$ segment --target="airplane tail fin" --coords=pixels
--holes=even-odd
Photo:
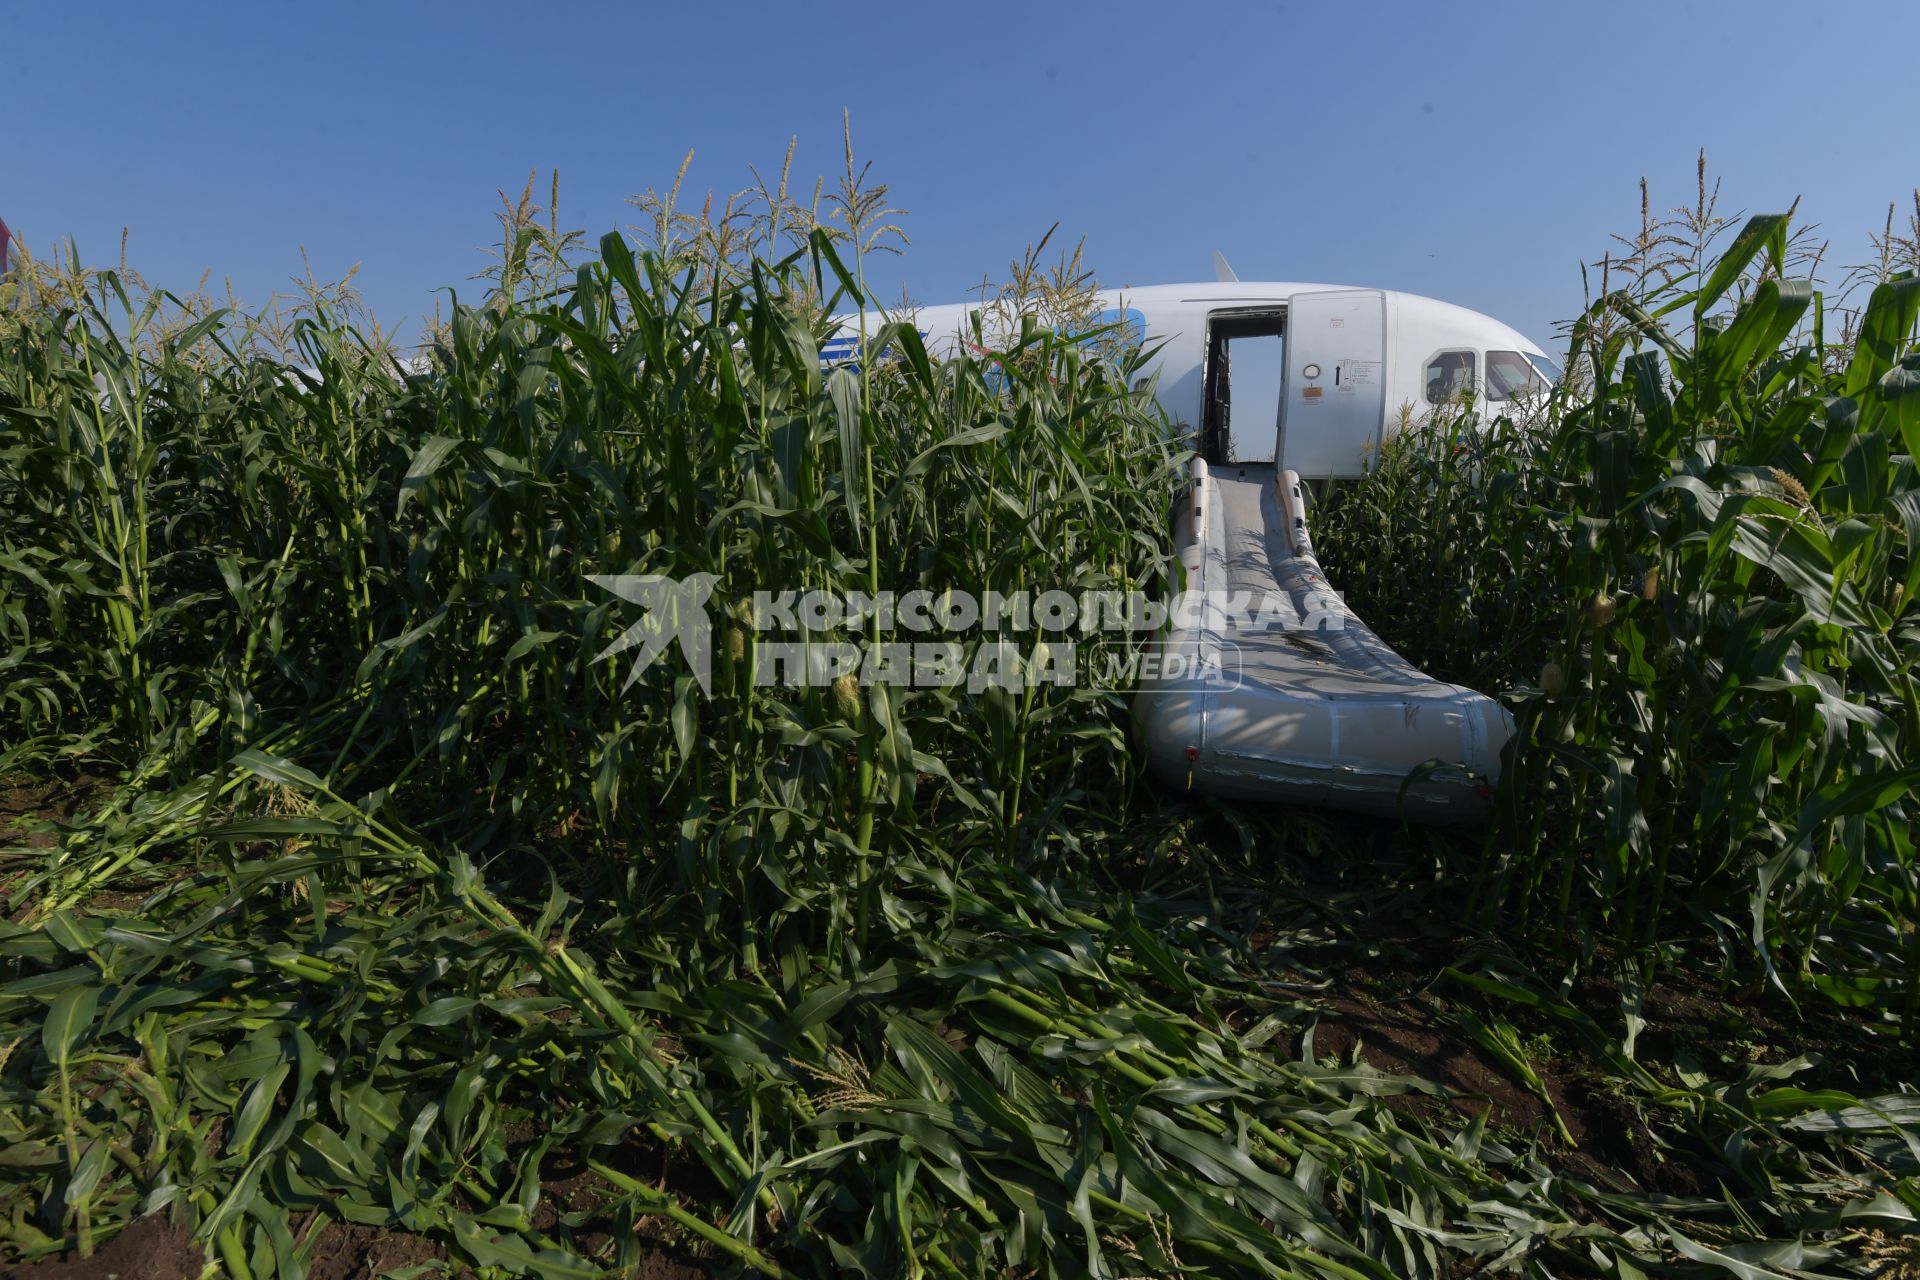
[[[1216,250],[1212,254],[1217,282],[1238,282],[1238,277],[1222,253]]]

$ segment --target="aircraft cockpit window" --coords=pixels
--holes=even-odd
[[[1531,360],[1520,352],[1495,350],[1487,352],[1487,397],[1489,401],[1506,401],[1541,394],[1548,390],[1548,385]]]
[[[1527,353],[1527,358],[1545,380],[1549,387],[1557,386],[1561,380],[1562,374],[1560,367],[1547,357],[1532,353]]]
[[[1426,395],[1429,403],[1437,405],[1456,401],[1473,390],[1476,376],[1476,353],[1471,350],[1450,350],[1440,352],[1431,358],[1426,367]]]

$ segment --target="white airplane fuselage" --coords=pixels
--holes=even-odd
[[[1469,309],[1408,293],[1309,283],[1224,281],[1102,291],[1097,323],[1140,334],[1154,353],[1146,366],[1160,403],[1202,456],[1215,463],[1275,463],[1307,479],[1359,477],[1389,437],[1445,404],[1460,405],[1492,418],[1542,390],[1559,375],[1544,350],[1509,326]],[[972,338],[979,303],[914,309],[913,322],[937,356]],[[1006,341],[988,323],[985,335],[989,348]]]

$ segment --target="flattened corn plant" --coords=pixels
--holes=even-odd
[[[669,904],[620,897],[508,896],[515,871],[425,844],[367,801],[347,802],[293,762],[249,749],[226,778],[140,798],[99,820],[125,861],[116,880],[147,894],[138,911],[60,908],[0,932],[11,969],[0,1017],[23,1029],[0,1085],[0,1139],[13,1180],[0,1198],[0,1230],[21,1258],[97,1242],[140,1213],[164,1213],[195,1230],[227,1275],[301,1276],[319,1230],[335,1220],[426,1234],[483,1275],[593,1276],[636,1265],[661,1238],[701,1248],[722,1271],[804,1275],[1427,1277],[1481,1267],[1529,1276],[1683,1274],[1854,1276],[1862,1230],[1908,1223],[1915,1207],[1914,1100],[1793,1088],[1803,1058],[1709,1087],[1674,1088],[1615,1055],[1619,1083],[1721,1195],[1683,1200],[1651,1194],[1614,1175],[1568,1172],[1543,1134],[1490,1133],[1486,1118],[1427,1121],[1405,1099],[1438,1087],[1315,1053],[1311,992],[1272,979],[1292,949],[1283,937],[1255,965],[1205,904],[1088,893],[989,862],[959,873],[937,845],[914,843],[856,969],[796,946],[750,966]],[[542,1185],[593,1172],[603,1197],[581,1208]],[[1562,1006],[1558,1015],[1603,1054],[1609,1038]],[[1497,995],[1539,1000],[1516,982],[1460,975]],[[279,797],[253,816],[227,816],[248,793]]]
[[[1568,1174],[1536,1140],[1407,1108],[1401,1095],[1435,1088],[1313,1051],[1314,1004],[1277,978],[1285,941],[1251,956],[1214,902],[1117,890],[1095,866],[1163,845],[1173,819],[1130,803],[1124,706],[1114,692],[1046,687],[976,698],[945,690],[765,688],[743,604],[757,588],[1032,590],[1155,583],[1176,462],[1132,363],[1028,325],[1005,352],[932,360],[909,325],[882,328],[856,366],[822,369],[823,307],[857,303],[857,282],[818,235],[801,256],[704,276],[610,238],[565,292],[458,309],[425,367],[395,366],[324,310],[300,324],[296,365],[255,359],[229,317],[153,342],[108,276],[88,309],[37,313],[0,349],[0,625],[7,639],[9,768],[115,764],[123,785],[46,848],[9,851],[0,950],[0,1237],[18,1259],[93,1248],[143,1212],[169,1215],[233,1277],[303,1276],[321,1230],[342,1221],[428,1235],[481,1275],[599,1275],[640,1263],[649,1237],[697,1248],[721,1270],[803,1275],[1430,1277],[1477,1268],[1527,1275],[1853,1274],[1860,1229],[1909,1222],[1915,1209],[1912,1100],[1793,1092],[1791,1065],[1684,1091],[1622,1066],[1625,1089],[1667,1118],[1725,1195],[1678,1202],[1614,1178]],[[711,697],[674,658],[639,676],[594,660],[630,621],[591,573],[711,574],[719,640]],[[589,1173],[597,1195],[582,1208],[549,1185]]]
[[[1329,566],[1367,617],[1380,619],[1417,662],[1508,695],[1520,728],[1480,861],[1455,868],[1474,883],[1483,916],[1569,931],[1591,949],[1605,942],[1643,974],[1665,939],[1716,934],[1731,976],[1771,977],[1797,994],[1832,999],[1895,1021],[1908,1041],[1920,1032],[1920,886],[1913,793],[1920,776],[1920,609],[1920,476],[1920,356],[1913,347],[1920,279],[1899,274],[1873,289],[1849,357],[1826,349],[1818,298],[1809,283],[1785,279],[1787,218],[1754,217],[1715,264],[1643,296],[1607,295],[1574,331],[1573,355],[1593,384],[1551,406],[1539,421],[1478,429],[1447,415],[1399,439],[1370,479],[1338,497],[1322,519]]]

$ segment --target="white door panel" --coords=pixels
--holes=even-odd
[[[1297,471],[1303,478],[1352,477],[1364,474],[1379,446],[1385,415],[1385,307],[1381,290],[1342,290],[1296,294],[1289,299],[1287,318],[1287,383],[1282,400],[1279,466]]]

